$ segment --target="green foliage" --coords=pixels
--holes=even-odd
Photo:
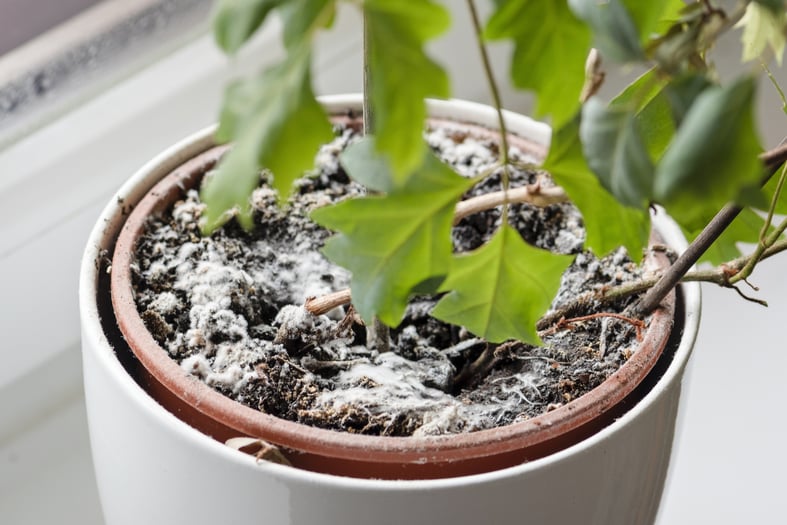
[[[784,4],[784,0],[753,0],[752,3],[762,5],[770,10],[775,13],[782,12],[785,6]]]
[[[379,151],[387,155],[396,179],[400,182],[413,173],[423,157],[423,128],[426,115],[424,97],[448,97],[450,93],[449,80],[444,70],[426,55],[424,48],[426,42],[444,32],[450,26],[450,17],[445,8],[429,0],[414,2],[407,0],[366,0],[363,5],[366,18],[370,74],[372,79],[371,92],[375,131]]]
[[[536,345],[541,343],[535,328],[536,321],[548,308],[557,292],[562,275],[572,260],[572,256],[560,256],[528,245],[513,227],[504,225],[489,242],[471,253],[455,256],[450,274],[440,290],[448,292],[433,309],[432,315],[443,321],[464,326],[473,333],[493,343],[497,343],[514,338]]]
[[[452,247],[450,233],[455,206],[461,196],[473,183],[471,179],[462,178],[441,162],[431,153],[427,153],[416,176],[409,177],[404,185],[398,186],[392,182],[380,183],[379,187],[393,188],[388,194],[346,200],[334,206],[317,209],[311,214],[314,221],[340,233],[327,241],[324,251],[329,258],[353,272],[351,285],[353,304],[364,320],[369,322],[376,316],[391,327],[397,325],[403,316],[407,301],[415,289],[425,282],[430,282],[437,286],[449,271]],[[354,148],[344,154],[345,167],[362,167],[370,162],[363,148]],[[381,170],[379,161],[373,161],[376,170]]]
[[[554,126],[558,126],[571,119],[579,107],[579,97],[584,81],[584,65],[590,46],[591,37],[589,29],[577,19],[568,7],[566,0],[509,0],[496,2],[497,8],[489,20],[485,32],[486,37],[493,40],[511,39],[515,46],[511,66],[511,78],[518,88],[535,90],[537,101],[535,113],[540,116],[551,115]]]
[[[633,260],[640,260],[648,237],[650,224],[648,211],[629,207],[622,204],[602,187],[598,179],[591,171],[582,153],[582,146],[579,136],[579,119],[574,119],[553,133],[551,146],[543,167],[550,172],[558,184],[563,187],[582,214],[586,231],[586,247],[601,256],[623,245]]]
[[[611,101],[610,106],[616,108],[620,111],[628,111],[632,113],[635,121],[636,131],[643,142],[653,163],[657,163],[675,132],[674,112],[666,94],[666,82],[655,75],[655,70],[651,69],[633,82]]]
[[[668,100],[676,127],[680,125],[694,102],[701,93],[714,84],[703,74],[695,74],[689,73],[675,78],[670,84],[665,87],[664,94]]]
[[[215,39],[220,48],[228,53],[235,53],[261,26],[270,12],[286,0],[220,0],[217,5],[213,19],[213,30]]]
[[[384,193],[392,191],[397,185],[388,163],[377,151],[376,141],[373,136],[368,136],[359,141],[348,146],[341,155],[340,160],[342,165],[352,178],[366,187],[370,190]]]
[[[608,0],[602,3],[595,0],[569,0],[569,4],[574,13],[593,29],[594,43],[605,57],[616,62],[630,62],[645,59],[645,47],[650,41],[664,26],[666,22],[678,19],[685,5],[681,0],[646,1],[638,0]]]
[[[657,36],[668,28],[670,23],[674,22],[680,18],[680,14],[686,6],[683,0],[650,1],[632,0],[624,0],[624,4],[640,36],[640,42],[645,46],[653,36]]]
[[[645,208],[651,200],[654,168],[647,149],[638,129],[634,113],[625,108],[609,107],[593,97],[583,106],[582,119],[579,132],[583,147],[583,152],[592,170],[599,178],[602,184],[619,200],[626,205],[637,208]]]
[[[336,0],[282,0],[279,9],[283,22],[283,43],[288,50],[297,49],[305,44],[309,44],[316,30],[331,27],[334,18],[336,5]]]
[[[642,38],[625,2],[621,0],[609,0],[601,3],[596,0],[569,0],[569,5],[576,15],[583,20],[593,29],[594,37],[594,43],[603,56],[617,62],[630,62],[644,58],[644,52],[641,44]],[[644,20],[649,17],[645,10],[640,10]],[[638,2],[645,5],[651,2]]]
[[[755,86],[753,78],[744,78],[726,87],[711,86],[705,89],[690,108],[657,169],[654,187],[654,195],[680,223],[692,230],[700,228],[728,202],[736,199],[743,188],[758,184],[763,176],[763,170],[757,155],[762,151],[755,129],[753,118],[753,101]]]
[[[750,208],[765,208],[774,183],[760,191],[763,173],[758,156],[761,150],[753,122],[754,79],[744,77],[721,85],[707,50],[741,17],[743,60],[783,55],[787,18],[782,0],[753,0],[729,16],[709,3],[674,0],[494,0],[483,38],[513,43],[510,76],[515,86],[535,93],[537,115],[550,116],[555,130],[545,167],[578,207],[586,224],[586,247],[601,256],[622,245],[639,261],[649,233],[649,206],[662,203],[691,237],[730,200],[748,206],[703,257],[715,264],[737,256],[740,242],[757,242],[765,220]],[[367,322],[376,316],[389,325],[397,325],[412,293],[446,293],[432,313],[496,343],[512,338],[539,343],[534,323],[549,305],[569,258],[549,254],[528,245],[505,223],[489,242],[470,254],[452,254],[450,233],[455,204],[473,181],[459,177],[429,153],[422,136],[426,114],[424,97],[449,97],[450,85],[446,72],[427,54],[427,45],[450,26],[449,12],[436,0],[365,0],[347,2],[361,9],[365,20],[373,136],[352,145],[340,158],[348,173],[375,194],[314,211],[313,219],[339,233],[326,243],[326,255],[351,271],[353,304]],[[217,140],[234,142],[234,147],[203,187],[207,233],[234,215],[244,227],[251,227],[248,196],[259,181],[259,169],[267,170],[283,200],[291,190],[293,180],[311,167],[318,147],[332,137],[326,116],[314,97],[311,76],[312,39],[317,30],[332,25],[338,0],[219,0],[213,25],[217,44],[228,53],[235,53],[274,12],[281,17],[286,58],[253,78],[236,82],[227,90]],[[579,98],[586,79],[586,60],[592,41],[606,61],[637,64],[650,68],[607,104],[596,95],[581,106]],[[776,204],[776,213],[787,213],[787,196]]]
[[[772,6],[773,2],[753,2],[748,5],[744,16],[737,25],[743,28],[741,39],[743,51],[742,60],[748,61],[760,58],[764,53],[767,47],[770,47],[778,63],[781,64],[783,54],[785,46],[785,23],[787,19],[783,7],[778,5]]]
[[[201,197],[207,203],[203,227],[204,231],[211,232],[228,219],[228,211],[237,210],[239,222],[246,228],[251,227],[249,195],[259,183],[259,168],[264,167],[273,173],[273,185],[283,195],[288,195],[295,179],[313,166],[315,156],[320,146],[332,138],[332,130],[323,109],[317,102],[311,88],[310,69],[310,55],[307,47],[291,53],[287,60],[256,77],[235,83],[228,89],[217,135],[218,140],[237,139],[234,147],[220,165],[216,173],[204,183]]]

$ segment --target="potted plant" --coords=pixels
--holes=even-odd
[[[698,323],[698,289],[683,284],[679,296],[665,299],[681,280],[707,280],[731,287],[747,278],[757,261],[780,251],[782,227],[773,227],[783,175],[767,182],[785,156],[780,148],[762,156],[750,113],[755,84],[747,77],[719,86],[705,58],[716,38],[740,20],[751,55],[763,52],[753,35],[763,32],[777,45],[785,22],[782,2],[744,2],[729,14],[708,2],[538,2],[529,0],[497,2],[484,30],[471,0],[468,4],[495,107],[423,99],[448,96],[446,74],[424,53],[424,44],[448,25],[447,12],[434,2],[363,1],[367,83],[364,97],[316,100],[309,75],[312,36],[333,19],[336,1],[220,2],[215,21],[219,43],[234,52],[276,10],[283,19],[286,59],[260,76],[230,87],[216,138],[235,142],[230,151],[214,144],[214,130],[205,131],[153,160],[124,187],[97,225],[85,257],[81,287],[86,382],[93,448],[105,511],[110,522],[191,522],[354,523],[451,521],[544,522],[642,523],[654,520],[666,472],[682,373]],[[252,354],[273,356],[264,365],[208,371],[204,354],[190,354],[178,365],[168,356],[160,370],[135,348],[146,339],[160,355],[163,341],[187,337],[186,347],[208,348],[212,360],[245,337],[233,325],[219,336],[208,335],[202,324],[182,336],[172,336],[178,294],[139,298],[152,283],[130,288],[145,273],[187,275],[210,270],[182,261],[145,263],[141,251],[162,252],[174,226],[186,224],[187,244],[200,245],[197,217],[205,235],[248,240],[255,220],[268,230],[305,209],[315,221],[339,233],[325,244],[326,255],[349,269],[351,287],[307,299],[301,309],[267,314],[276,333],[256,325],[272,345]],[[559,402],[544,403],[544,414],[517,420],[516,413],[497,429],[457,434],[456,421],[422,416],[381,422],[379,413],[350,411],[346,403],[301,406],[324,376],[350,378],[350,388],[387,393],[379,365],[400,379],[413,371],[400,355],[417,328],[396,328],[406,313],[414,324],[435,326],[438,317],[450,343],[436,353],[418,342],[406,350],[433,364],[428,387],[458,392],[483,381],[503,392],[514,375],[522,384],[515,393],[528,405],[532,379],[522,361],[544,361],[547,372],[562,367],[559,357],[534,353],[542,338],[581,323],[612,318],[632,327],[628,339],[642,344],[613,351],[626,362],[588,394],[573,396],[576,381],[562,382]],[[662,259],[662,270],[636,273],[622,286],[595,285],[587,295],[550,304],[573,258],[528,246],[515,222],[520,202],[566,206],[569,199],[579,210],[585,231],[584,248],[601,257],[623,245],[632,259]],[[548,130],[526,118],[503,112],[484,42],[497,37],[515,41],[511,74],[516,83],[537,93],[539,114],[551,116],[554,130],[547,154]],[[421,138],[427,114],[430,127],[474,153],[465,161],[491,169],[458,176],[441,163]],[[200,284],[208,289],[232,282],[222,312],[270,308],[260,280],[220,276]],[[645,62],[651,68],[607,104],[595,95],[604,80],[598,54],[616,62]],[[266,411],[287,395],[295,422],[256,412],[213,391],[192,376],[203,376],[228,394],[262,389]],[[341,167],[298,182],[321,146],[333,140],[327,114],[340,131]],[[165,236],[140,249],[147,224],[200,182],[202,203],[187,200],[162,227]],[[693,242],[673,264],[664,263],[672,250],[683,250],[677,227],[658,217],[660,239],[646,250],[652,205],[663,205]],[[485,214],[479,242],[468,250],[452,250],[451,233],[467,213]],[[217,505],[200,505],[171,489],[192,480],[207,488]],[[351,353],[313,335],[326,330],[349,346],[363,341],[367,349]],[[428,316],[414,315],[413,296],[434,298]],[[754,254],[737,258],[737,241],[759,241]],[[295,182],[308,204],[292,198],[286,213],[274,207],[293,193]],[[345,182],[337,203],[322,207],[346,173],[356,182]],[[461,200],[492,179],[501,191]],[[415,420],[421,437],[355,436],[411,431]],[[222,443],[256,446],[257,458],[236,452]],[[688,274],[701,255],[718,266]],[[343,425],[341,432],[306,425],[318,413],[322,426]],[[293,280],[326,275],[310,266]],[[225,315],[206,306],[201,312],[222,323]],[[471,402],[440,406],[455,415]],[[260,168],[267,183],[251,202],[249,196],[260,183]],[[489,376],[504,361],[509,376]],[[538,162],[551,178],[541,178],[531,164]],[[553,494],[569,494],[567,503],[555,504]],[[566,47],[550,46],[558,30]],[[152,187],[170,172],[175,182]],[[334,321],[321,314],[344,307]],[[265,385],[248,387],[248,373]],[[759,206],[768,213],[764,220],[751,209]],[[552,68],[557,54],[566,67]],[[317,197],[304,190],[322,185]],[[610,390],[611,398],[592,397]]]

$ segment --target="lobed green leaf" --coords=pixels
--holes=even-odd
[[[353,304],[364,320],[370,322],[376,316],[386,324],[394,326],[400,322],[411,294],[425,282],[431,282],[430,291],[434,292],[449,270],[452,247],[450,232],[456,203],[464,192],[473,184],[473,180],[460,177],[430,153],[426,153],[417,174],[409,178],[404,186],[398,186],[387,195],[377,195],[343,201],[337,205],[318,209],[312,213],[312,220],[339,233],[326,242],[324,252],[327,257],[352,272],[351,284]]]
[[[641,259],[649,234],[649,214],[647,210],[632,208],[622,204],[603,188],[598,179],[590,170],[582,152],[582,145],[579,138],[579,118],[575,119],[554,131],[548,156],[543,166],[566,192],[582,214],[586,231],[586,246],[600,257],[621,246],[626,248],[631,258],[637,261]]]
[[[438,303],[432,312],[433,316],[446,322],[463,326],[473,333],[495,344],[514,338],[535,345],[542,344],[535,327],[538,320],[548,309],[558,290],[562,275],[572,260],[572,256],[558,255],[528,245],[514,228],[505,224],[487,244],[468,254],[461,254],[454,257],[452,268],[440,291],[448,292]]]
[[[485,37],[494,40],[508,39],[514,43],[514,50],[510,69],[512,81],[518,88],[532,90],[536,93],[535,115],[540,116],[551,115],[554,126],[559,126],[573,117],[579,106],[579,99],[585,76],[585,62],[590,48],[591,38],[590,30],[569,9],[566,0],[509,0],[496,3],[496,10],[489,19],[485,31]]]
[[[778,64],[781,65],[786,40],[785,33],[785,26],[787,19],[783,5],[775,10],[764,2],[751,2],[746,8],[745,14],[736,26],[743,28],[741,39],[743,53],[741,58],[744,62],[761,58],[769,46]]]
[[[242,226],[251,227],[250,208],[248,204],[249,195],[259,183],[259,170],[264,167],[273,173],[273,185],[282,197],[289,195],[293,181],[313,166],[315,156],[320,146],[333,138],[332,130],[326,114],[312,92],[310,73],[310,54],[307,46],[289,54],[287,60],[265,71],[261,75],[232,85],[226,94],[217,139],[226,141],[239,136],[237,144],[220,164],[216,173],[205,181],[201,197],[207,205],[203,228],[208,233],[221,225],[233,213],[237,213]]]
[[[450,26],[450,15],[444,7],[430,0],[415,2],[408,0],[366,0],[363,4],[366,19],[371,82],[371,96],[375,134],[379,151],[387,156],[397,180],[401,182],[415,170],[422,160],[425,148],[423,132],[426,115],[425,97],[447,98],[450,94],[449,79],[444,70],[425,53],[425,43],[443,32]]]

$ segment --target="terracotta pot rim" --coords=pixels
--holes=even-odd
[[[286,482],[315,483],[339,489],[376,491],[437,489],[442,490],[470,484],[497,483],[524,475],[533,475],[550,466],[564,462],[577,455],[590,453],[622,432],[653,410],[654,405],[679,384],[690,357],[697,336],[701,314],[701,290],[698,283],[680,284],[682,311],[677,328],[674,355],[665,370],[641,400],[608,426],[576,444],[548,456],[497,470],[446,478],[397,480],[356,478],[291,468],[256,461],[254,457],[232,450],[184,422],[158,404],[133,378],[116,353],[114,338],[103,326],[113,323],[99,298],[100,283],[104,278],[104,265],[100,263],[113,247],[128,206],[136,203],[164,173],[170,171],[181,159],[188,158],[211,147],[215,125],[211,125],[173,145],[146,163],[121,187],[115,197],[109,200],[95,224],[87,241],[81,264],[79,289],[83,347],[93,362],[121,387],[138,407],[149,415],[151,421],[170,429],[174,436],[194,444],[204,453]],[[660,211],[654,218],[654,223],[669,245],[680,252],[686,248],[686,242],[677,226]],[[359,95],[341,95],[322,98],[329,104],[343,106],[357,102]],[[548,128],[543,143],[549,140]],[[461,102],[465,106],[473,103]]]
[[[601,413],[628,395],[647,374],[662,351],[671,327],[673,306],[655,313],[640,348],[624,366],[593,391],[559,408],[528,420],[498,428],[457,435],[426,437],[386,437],[359,435],[317,428],[281,419],[252,409],[229,399],[198,380],[185,374],[151,336],[137,312],[128,278],[135,240],[127,235],[138,232],[146,217],[158,204],[143,199],[135,208],[123,228],[116,247],[112,273],[113,300],[122,330],[133,351],[153,375],[185,401],[196,405],[203,412],[221,414],[228,425],[286,448],[318,453],[349,459],[373,457],[375,461],[388,462],[452,461],[473,454],[481,457],[553,439],[568,428],[583,424],[594,415]],[[149,193],[153,197],[179,190],[194,170],[203,170],[225,151],[223,147],[210,148],[174,171],[175,182],[160,181]]]

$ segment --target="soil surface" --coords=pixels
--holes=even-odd
[[[153,219],[139,246],[134,275],[138,309],[154,336],[186,373],[194,375],[218,391],[246,405],[286,419],[335,430],[389,436],[450,434],[492,428],[529,418],[562,405],[600,384],[636,351],[636,331],[631,325],[609,317],[575,324],[571,328],[542,335],[545,345],[538,348],[515,342],[492,346],[459,327],[446,325],[429,316],[435,297],[413,298],[401,325],[391,331],[391,351],[381,353],[367,345],[366,330],[350,308],[340,308],[315,318],[303,308],[305,299],[349,287],[349,273],[327,261],[319,251],[330,233],[307,219],[310,210],[337,200],[364,194],[364,189],[349,180],[336,156],[358,134],[337,124],[335,140],[319,152],[316,169],[299,180],[297,192],[284,209],[276,206],[276,194],[263,181],[252,197],[257,227],[247,234],[232,222],[208,238],[200,235],[198,221],[203,206],[194,190],[172,208],[170,215]],[[641,274],[622,249],[601,261],[581,250],[584,234],[580,214],[568,203],[541,208],[519,203],[509,207],[510,221],[527,241],[546,249],[577,255],[567,273],[553,308],[579,293],[630,280]],[[469,176],[494,167],[497,145],[443,128],[428,131],[428,142],[440,156],[462,174]],[[500,225],[500,210],[491,210],[463,219],[452,232],[456,251],[478,248]],[[511,186],[551,182],[533,168],[516,168]],[[471,190],[470,194],[501,189],[498,172]],[[536,160],[515,152],[521,166]]]

